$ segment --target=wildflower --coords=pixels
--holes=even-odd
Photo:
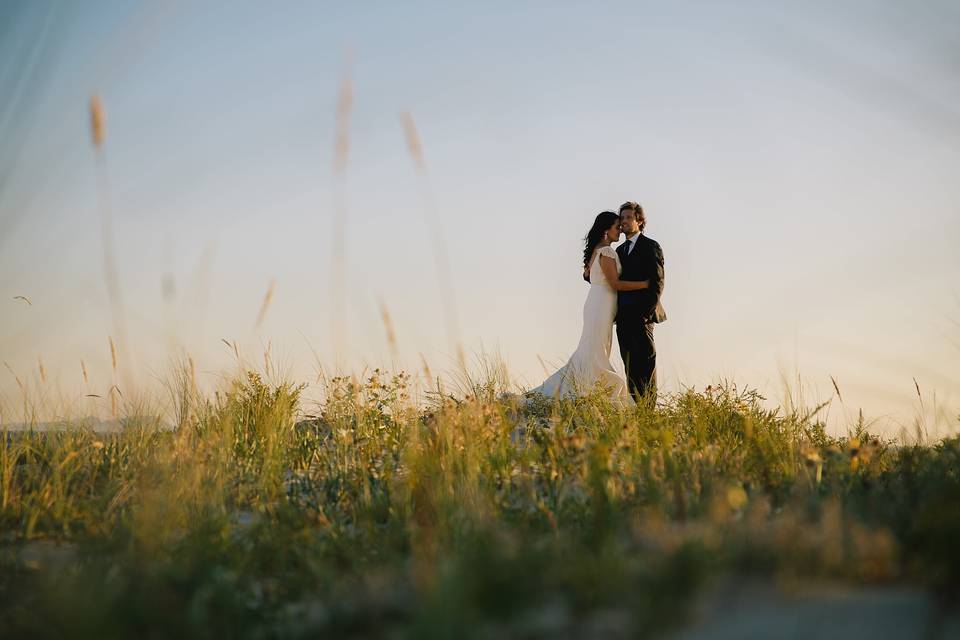
[[[848,441],[847,446],[848,453],[851,458],[856,458],[860,450],[861,444],[859,438],[853,438]]]
[[[819,449],[811,445],[804,443],[801,447],[801,453],[803,456],[807,466],[822,465],[823,460]]]
[[[868,442],[861,444],[860,440],[855,438],[850,440],[848,444],[848,453],[850,457],[851,470],[855,471],[861,464],[869,463],[874,453],[880,446],[880,442],[878,438],[873,438]]]
[[[747,504],[749,497],[741,485],[733,485],[727,489],[726,494],[727,502],[732,509],[739,510]]]

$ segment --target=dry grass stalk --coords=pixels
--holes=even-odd
[[[334,150],[334,172],[341,174],[346,171],[349,156],[350,140],[350,123],[353,101],[353,88],[349,71],[342,80],[338,97],[336,119],[336,134]]]
[[[839,387],[833,375],[829,376],[834,388],[837,395],[839,399],[840,399],[842,403],[843,401],[842,395],[839,389]]]
[[[404,111],[401,115],[401,119],[404,130],[409,152],[413,160],[418,171],[425,172],[426,167],[421,140],[414,120],[412,116],[408,111]]]
[[[117,400],[115,391],[120,392],[116,385],[112,385],[108,392],[108,395],[110,399],[111,409],[111,413],[112,417],[116,420],[118,415],[117,410]]]
[[[112,369],[115,375],[118,367],[117,362],[117,353],[115,344],[112,336],[108,336],[108,341],[110,350]]]
[[[409,152],[420,178],[421,194],[423,202],[424,222],[430,235],[436,274],[443,305],[446,329],[450,345],[455,349],[458,361],[462,369],[466,364],[464,350],[459,335],[459,321],[454,287],[442,229],[442,221],[437,214],[437,209],[430,184],[421,140],[413,116],[407,110],[400,114]]]
[[[81,358],[80,362],[81,366],[82,377],[85,384],[89,384],[88,375],[87,369],[85,365],[85,363]]]
[[[333,352],[338,365],[347,342],[346,301],[345,279],[346,275],[346,219],[347,213],[344,178],[348,164],[350,143],[350,125],[353,103],[353,87],[349,68],[343,78],[339,91],[336,116],[333,167],[333,196],[334,226],[332,238],[332,277],[331,288],[332,294],[331,315]]]
[[[236,343],[227,340],[221,337],[221,341],[229,348],[233,351],[238,362],[240,361],[239,349]]]
[[[433,380],[432,372],[426,359],[421,352],[420,356],[422,368],[425,378],[429,384]]]
[[[105,112],[102,101],[99,94],[95,94],[91,97],[89,106],[90,112],[91,132],[93,144],[97,149],[101,148],[105,140],[106,132],[106,119]]]
[[[550,371],[547,366],[545,362],[539,354],[537,354],[537,358],[545,374],[545,375],[549,375]]]
[[[385,329],[387,341],[393,355],[396,357],[398,350],[397,342],[391,317],[385,303],[381,300],[379,305],[383,324]]]
[[[270,306],[274,294],[275,286],[275,280],[271,280],[261,305],[255,325],[255,329],[260,327],[265,318]]]
[[[110,305],[114,331],[121,349],[122,357],[129,358],[129,352],[127,348],[125,310],[123,302],[118,269],[115,256],[109,178],[104,145],[106,136],[105,125],[106,118],[102,100],[98,94],[94,94],[90,101],[90,115],[92,139],[96,152],[98,175],[98,195],[101,220],[101,234],[103,254],[104,276]],[[133,368],[127,360],[124,367],[124,373],[128,378],[127,382],[132,383]]]
[[[38,367],[40,376],[42,383],[46,383],[47,379],[46,378],[46,373],[44,365],[42,358],[38,355]]]
[[[10,365],[5,361],[3,363],[5,367],[10,373],[14,378],[19,388],[23,391],[24,389],[24,385],[20,378],[14,371]]]
[[[21,295],[20,295],[12,297],[15,300],[20,300],[24,302],[29,306],[32,306],[32,303],[30,299],[25,296]]]

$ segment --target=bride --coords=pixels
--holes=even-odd
[[[591,284],[583,309],[583,329],[577,348],[566,364],[530,393],[539,393],[551,397],[575,395],[588,392],[597,384],[602,385],[609,393],[615,403],[634,405],[625,380],[613,368],[610,362],[613,323],[617,306],[617,291],[632,291],[648,288],[648,281],[620,281],[621,263],[617,253],[610,245],[620,237],[620,217],[615,213],[605,210],[597,216],[585,239],[584,260],[584,276]]]

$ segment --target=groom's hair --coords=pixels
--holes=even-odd
[[[645,218],[645,214],[642,207],[638,202],[628,201],[619,206],[618,214],[622,214],[626,210],[632,210],[639,224],[641,232],[644,229],[646,220]]]

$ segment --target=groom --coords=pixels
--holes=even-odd
[[[621,220],[621,230],[627,238],[617,249],[622,266],[621,280],[630,281],[650,280],[650,287],[642,290],[618,292],[618,305],[616,315],[617,337],[628,380],[629,389],[638,404],[645,402],[652,407],[656,400],[656,352],[654,338],[654,324],[666,321],[666,315],[660,301],[664,285],[664,260],[660,244],[642,234],[647,220],[642,208],[637,202],[625,202],[619,209]]]

